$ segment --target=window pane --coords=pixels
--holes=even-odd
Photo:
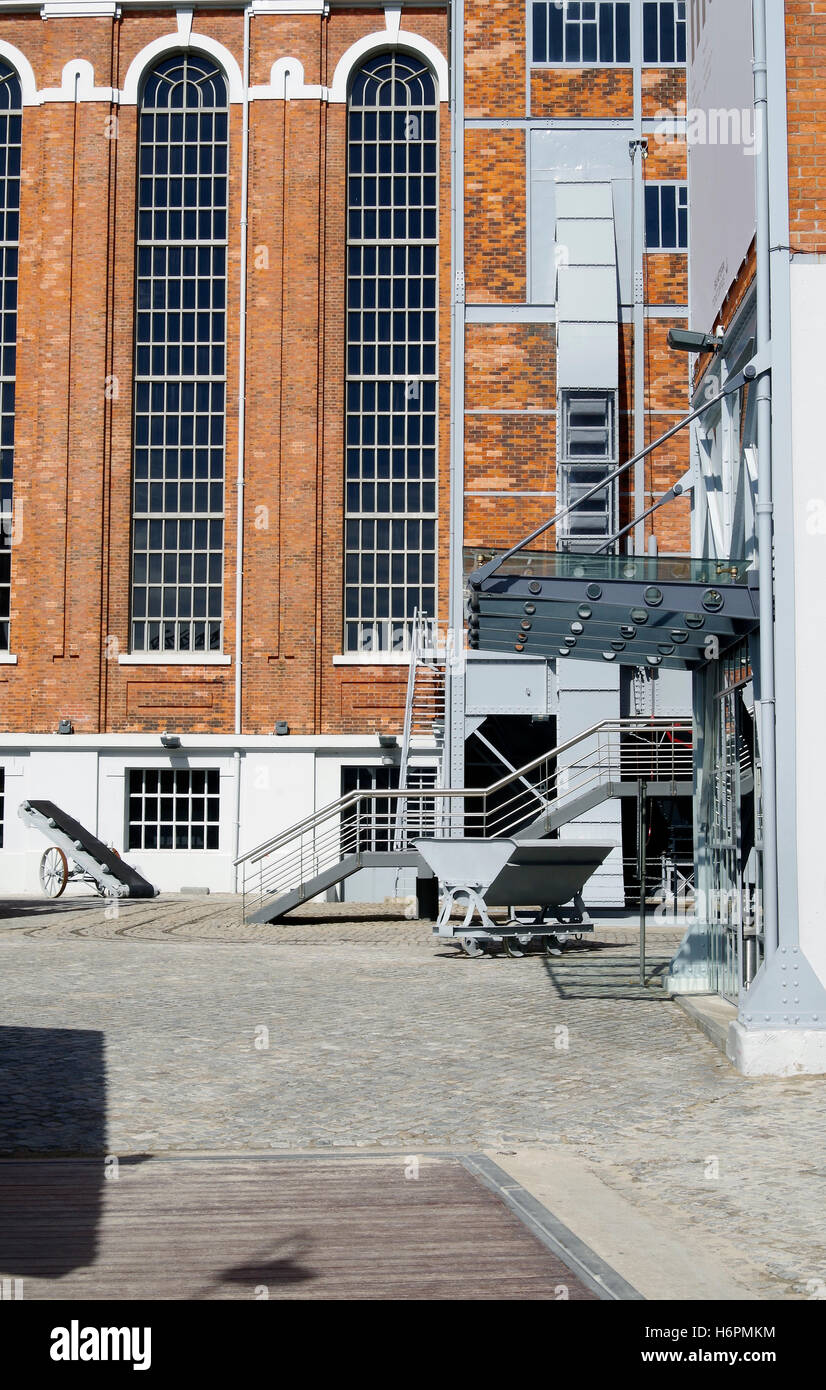
[[[17,293],[20,184],[20,156],[22,97],[19,79],[11,67],[0,59],[0,218],[0,241],[7,243],[0,247],[0,413],[0,558],[0,650],[9,650],[9,626],[15,425],[16,381]],[[2,842],[2,814],[0,814],[0,846]]]
[[[136,650],[197,651],[220,648],[224,448],[226,344],[226,237],[228,137],[226,79],[211,60],[192,54],[176,54],[161,61],[150,73],[143,92],[140,131],[137,231],[136,303],[153,311],[136,315],[132,609],[134,618],[163,618],[163,623],[132,622],[133,646]],[[205,591],[195,588],[199,574],[208,572],[215,587],[212,601],[218,631],[207,623]],[[197,518],[213,518],[213,525],[195,523]]]
[[[351,311],[347,319],[345,598],[347,647],[358,652],[408,647],[411,629],[406,619],[425,602],[421,578],[424,549],[418,519],[435,515],[435,491],[425,498],[420,487],[422,443],[436,438],[437,260],[437,103],[433,76],[421,61],[400,53],[384,53],[367,60],[354,81],[348,114],[348,208],[374,203],[379,216],[355,226],[350,218],[347,257]],[[536,43],[544,44],[547,6],[534,6]],[[378,167],[378,179],[364,171]],[[393,625],[393,615],[406,621]]]

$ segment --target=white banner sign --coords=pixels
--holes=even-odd
[[[755,235],[755,167],[756,139],[752,76],[753,41],[751,0],[688,0],[689,36],[686,126],[688,131],[691,282],[690,327],[709,332]]]

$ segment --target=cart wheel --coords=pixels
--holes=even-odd
[[[474,958],[480,957],[484,954],[484,950],[478,943],[476,938],[468,936],[458,938],[461,948],[465,955]]]
[[[56,898],[62,894],[68,880],[68,864],[66,856],[59,847],[52,846],[43,853],[39,867],[39,875],[41,886],[47,897]]]
[[[510,958],[523,958],[524,952],[518,946],[513,944],[515,938],[511,936],[504,936],[504,945],[506,953]]]

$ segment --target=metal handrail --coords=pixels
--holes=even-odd
[[[561,755],[589,738],[602,733],[649,733],[668,730],[691,731],[691,721],[638,716],[622,719],[601,721],[542,754],[513,773],[509,773],[486,787],[438,788],[438,799],[486,799],[516,782],[544,763],[556,761]],[[402,789],[365,789],[351,792],[235,859],[233,864],[253,863],[326,821],[362,801],[402,798],[408,800],[434,799],[434,788],[406,788]],[[672,747],[672,762],[677,751],[691,753],[691,746],[686,744]],[[651,756],[654,750],[646,749],[646,755]]]

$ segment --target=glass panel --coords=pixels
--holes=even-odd
[[[162,60],[148,76],[143,93],[140,130],[138,203],[135,306],[153,311],[136,313],[132,618],[164,618],[163,624],[132,621],[133,650],[198,651],[219,649],[223,560],[222,530],[226,377],[226,238],[228,138],[226,79],[213,61],[193,54],[177,54]],[[211,584],[208,615],[206,590],[193,587],[209,573]],[[197,522],[195,518],[213,518],[212,526]]]
[[[384,53],[367,60],[353,82],[348,115],[348,209],[374,207],[378,216],[349,224],[348,267],[346,471],[345,584],[346,642],[349,650],[387,650],[409,646],[410,626],[391,622],[392,615],[403,619],[425,603],[420,577],[425,550],[419,522],[435,515],[435,488],[425,493],[418,485],[422,469],[422,445],[436,438],[437,313],[422,311],[437,302],[437,106],[434,79],[422,61],[400,53]],[[536,5],[533,18],[541,31],[545,7]]]

